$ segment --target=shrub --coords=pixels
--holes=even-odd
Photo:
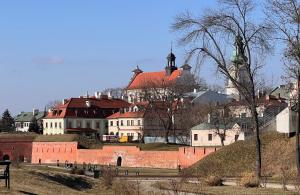
[[[73,168],[71,170],[71,174],[82,175],[84,175],[84,170],[83,169]]]
[[[241,180],[240,182],[241,186],[243,186],[247,188],[250,188],[259,187],[260,183],[258,179],[256,177],[252,172],[246,172],[242,174]]]
[[[222,183],[223,181],[221,177],[219,176],[213,175],[209,175],[211,176],[206,177],[204,181],[206,185],[211,186],[220,186],[224,185]]]

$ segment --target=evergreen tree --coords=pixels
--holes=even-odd
[[[28,131],[31,132],[40,133],[40,129],[36,118],[37,117],[33,116],[30,122]]]
[[[13,131],[14,129],[14,120],[10,113],[8,109],[7,109],[3,112],[2,116],[1,131]]]

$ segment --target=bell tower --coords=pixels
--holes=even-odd
[[[170,76],[171,75],[173,71],[178,69],[175,62],[176,57],[172,52],[172,43],[171,45],[171,50],[168,56],[167,57],[167,66],[165,68],[167,77],[168,76]]]
[[[242,82],[246,84],[248,81],[247,71],[246,68],[246,64],[248,60],[245,54],[245,51],[243,39],[240,35],[239,32],[235,40],[235,49],[233,53],[231,61],[233,63],[228,67],[229,73],[233,78],[239,82]],[[243,97],[240,93],[239,91],[230,79],[227,79],[225,86],[225,88],[226,94],[237,100],[239,100],[243,99]]]

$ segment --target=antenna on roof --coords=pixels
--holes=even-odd
[[[171,40],[171,54],[172,52],[172,44],[173,42]]]

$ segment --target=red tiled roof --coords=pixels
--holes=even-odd
[[[106,99],[86,98],[71,98],[67,100],[65,104],[62,104],[57,106],[50,112],[48,114],[46,118],[101,118],[105,118],[109,116],[115,112],[118,112],[120,108],[125,108],[130,106],[131,104],[123,100],[119,99]],[[91,105],[90,107],[87,106],[86,101],[89,101]]]
[[[136,112],[128,112],[122,113],[118,112],[106,118],[108,119],[112,119],[125,118],[143,118],[145,113],[146,112],[140,111]]]
[[[137,74],[132,80],[128,86],[127,89],[138,89],[150,87],[163,87],[171,84],[181,75],[182,71],[183,70],[174,70],[170,76],[167,76],[165,71],[155,72],[145,72]]]

